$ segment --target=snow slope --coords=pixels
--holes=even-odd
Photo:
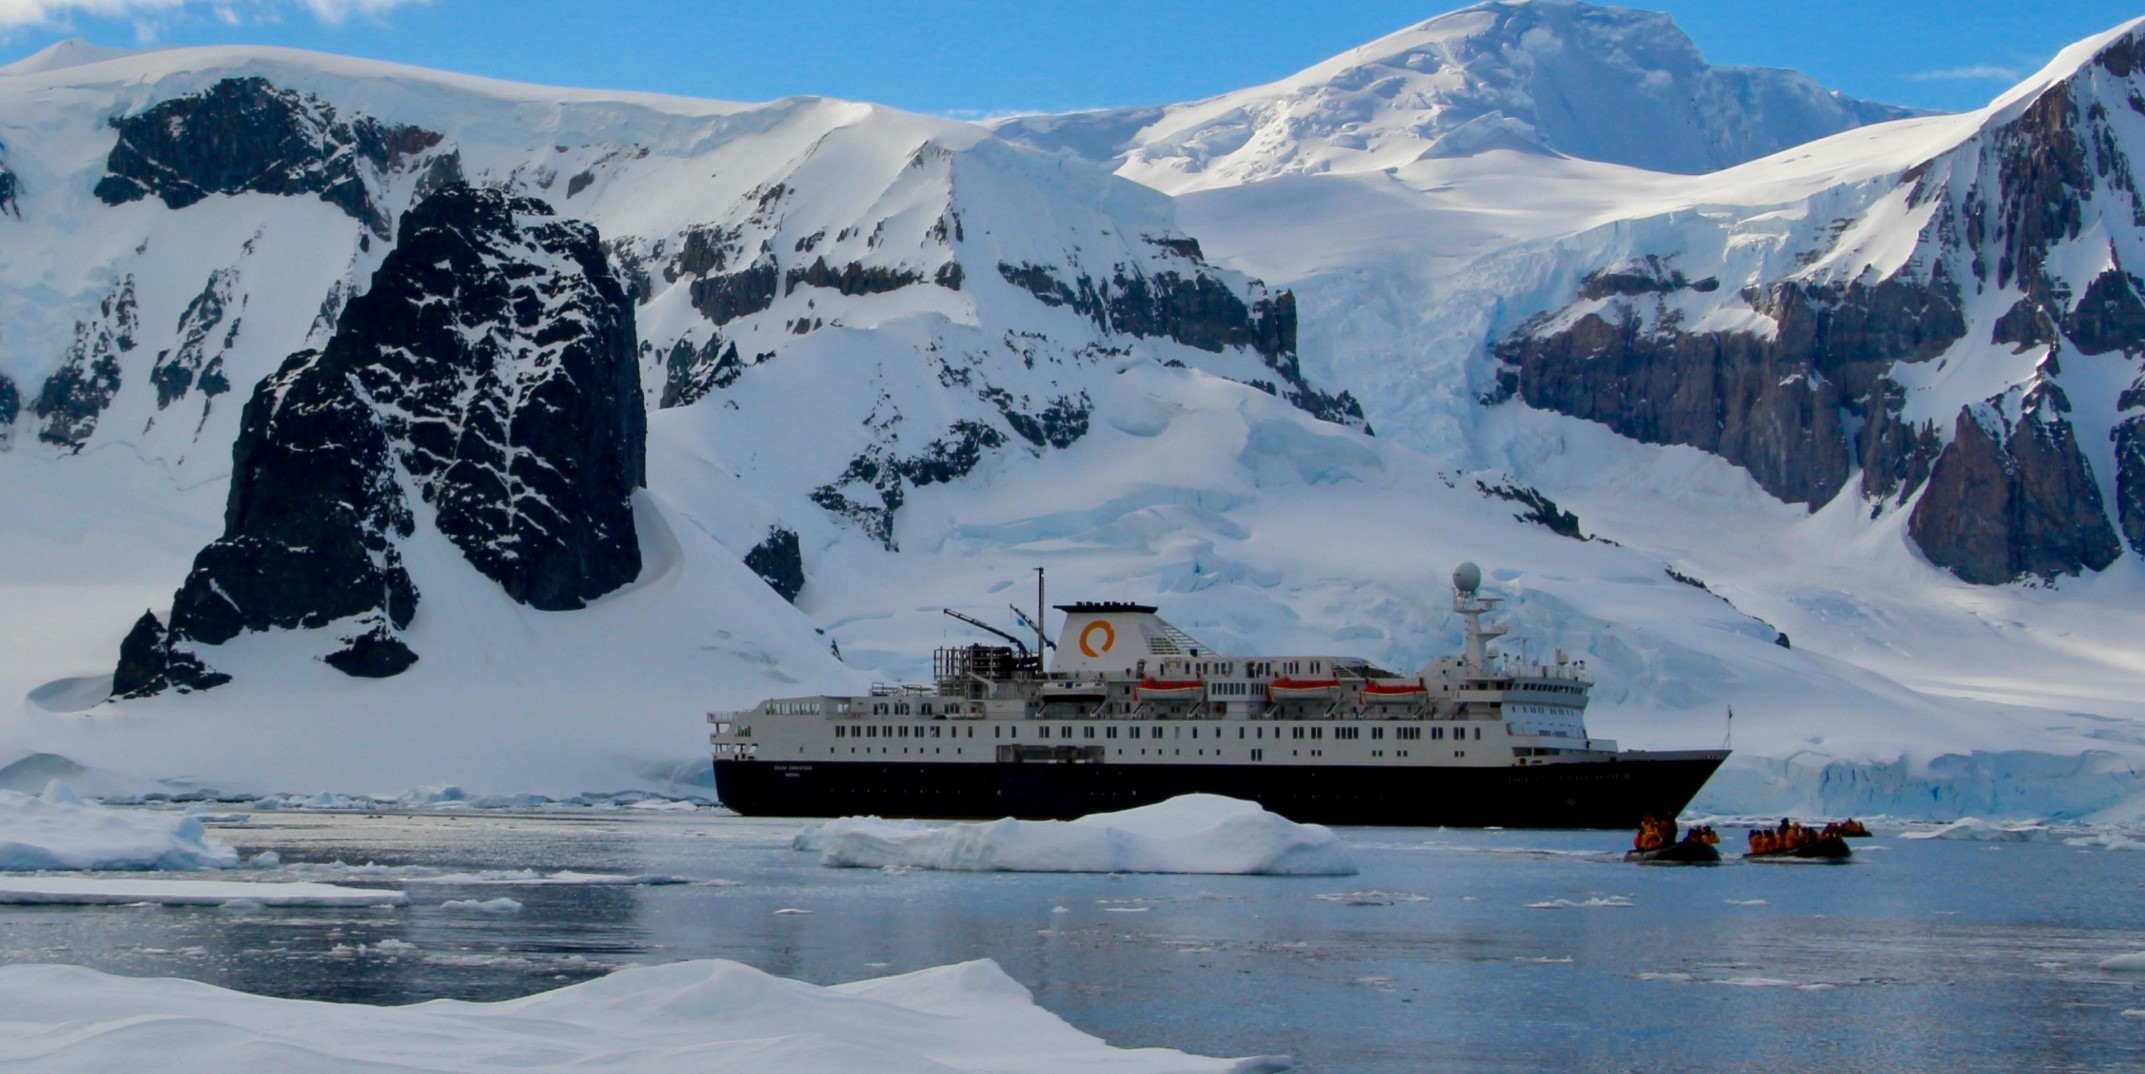
[[[986,960],[824,988],[769,975],[734,962],[712,960],[628,968],[593,981],[498,1004],[440,1000],[394,1008],[272,999],[174,979],[134,980],[72,967],[23,965],[0,967],[10,1032],[0,1042],[0,1063],[53,1071],[111,1070],[147,1064],[179,1074],[253,1068],[450,1072],[493,1071],[644,1071],[653,1063],[681,1064],[694,1070],[832,1072],[869,1068],[897,1072],[1093,1070],[1142,1074],[1279,1071],[1289,1066],[1285,1058],[1216,1059],[1162,1049],[1116,1049],[1036,1006],[1028,991]]]
[[[1179,194],[1294,175],[1378,173],[1424,161],[1471,157],[1492,150],[1564,156],[1673,173],[1705,173],[1860,125],[1911,115],[1910,110],[1847,98],[1794,71],[1706,65],[1695,46],[1665,14],[1558,0],[1491,0],[1427,20],[1277,81],[1187,104],[1000,120],[992,128],[1009,139],[1094,162],[1157,189]]]
[[[174,49],[0,74],[0,163],[19,179],[19,215],[0,215],[0,368],[19,392],[0,466],[0,632],[0,785],[33,787],[60,775],[95,793],[190,789],[379,795],[455,783],[475,794],[707,788],[702,712],[787,693],[924,677],[933,646],[973,640],[941,607],[999,620],[1045,565],[1057,597],[1150,600],[1179,625],[1228,649],[1348,653],[1414,667],[1459,645],[1444,579],[1460,559],[1482,560],[1527,644],[1582,655],[1599,676],[1590,730],[1638,748],[1714,745],[1734,704],[1736,764],[1707,791],[1706,807],[2007,816],[2093,813],[2139,797],[2130,582],[2104,575],[2058,591],[1972,587],[1934,573],[1848,507],[1811,515],[1768,498],[1740,471],[1695,449],[1640,446],[1596,425],[1514,405],[1484,408],[1491,334],[1557,303],[1639,209],[1673,215],[1810,198],[1965,130],[1956,118],[1902,120],[1696,180],[1518,148],[1425,159],[1386,172],[1291,176],[1174,199],[1075,161],[1022,148],[967,125],[822,98],[744,105],[520,86],[276,49]],[[395,224],[428,189],[455,177],[528,196],[596,227],[631,294],[647,423],[645,489],[632,493],[639,575],[577,611],[537,611],[473,568],[402,472],[414,523],[396,548],[422,600],[402,636],[421,660],[389,679],[355,679],[324,663],[337,628],[251,630],[194,652],[228,684],[107,703],[119,643],[145,608],[164,616],[199,550],[221,535],[241,407],[287,354],[326,342],[394,245]],[[118,139],[157,154],[154,123],[116,129],[112,117],[183,115],[244,135],[280,107],[305,151],[223,187],[213,171],[123,166],[136,184],[187,182],[111,202]],[[1514,483],[1540,485],[1611,543],[1562,536],[1527,516]],[[219,91],[256,107],[238,118],[210,107]]]
[[[2121,77],[2091,62],[2136,35],[2132,24],[2077,45],[1977,114],[1910,119],[1861,128],[1713,174],[1688,177],[1503,150],[1407,165],[1386,174],[1293,176],[1186,195],[1181,217],[1221,261],[1293,287],[1305,314],[1304,365],[1309,374],[1357,393],[1374,428],[1459,469],[1512,473],[1576,512],[1585,528],[1658,556],[1789,634],[1798,649],[1879,674],[1929,697],[2021,706],[2010,719],[2071,740],[2048,757],[1960,739],[1943,775],[1840,744],[1860,739],[1859,711],[1810,722],[1803,750],[1772,754],[1755,768],[1738,719],[1739,757],[1708,792],[1750,797],[1815,783],[1838,808],[1863,808],[1897,798],[1944,801],[1965,782],[2007,802],[2000,815],[2041,815],[2135,781],[2138,707],[2140,582],[2135,554],[2081,576],[2010,586],[1969,585],[1931,562],[1908,533],[1914,501],[1876,503],[1848,493],[1813,510],[1779,501],[1742,468],[1693,447],[1639,444],[1600,424],[1496,399],[1500,366],[1490,348],[1539,314],[1557,313],[1552,329],[1606,304],[1578,295],[1588,275],[1658,259],[1690,280],[1717,279],[1717,290],[1675,292],[1665,303],[1692,330],[1768,332],[1770,323],[1740,298],[1741,288],[1783,280],[1870,280],[1928,260],[1930,202],[1910,210],[1902,177],[1928,161],[1961,192],[1994,165],[1992,146],[2051,91],[2072,92],[2082,112],[2105,102],[2119,147],[2133,146]],[[2135,363],[2066,351],[2055,376],[2043,368],[2050,348],[1988,344],[1996,318],[2021,297],[2018,285],[1997,286],[1991,254],[1985,293],[1965,311],[1971,329],[1951,352],[1905,370],[1909,420],[1933,421],[1946,438],[1959,407],[2046,381],[2063,385],[2112,524],[2120,498],[2109,431]],[[2058,289],[2078,294],[2132,241],[2124,192],[2111,186],[2074,196],[2082,223],[2046,257]]]

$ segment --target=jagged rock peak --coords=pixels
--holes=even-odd
[[[1693,42],[1664,14],[1557,0],[1491,0],[1425,21],[1269,84],[1189,104],[1006,120],[996,126],[1006,138],[1119,166],[1122,174],[1170,191],[1209,188],[1293,173],[1365,171],[1404,165],[1427,156],[1467,155],[1493,148],[1518,148],[1682,173],[1709,172],[1853,127],[1914,114],[1911,110],[1844,97],[1793,71],[1707,65]]]
[[[432,194],[404,215],[397,244],[374,274],[370,288],[345,306],[326,348],[293,354],[257,388],[243,412],[223,536],[202,550],[177,596],[165,648],[181,642],[225,643],[245,631],[321,628],[340,623],[351,631],[327,663],[355,677],[399,674],[418,660],[401,636],[416,614],[420,596],[400,550],[417,526],[410,493],[430,503],[433,524],[515,600],[549,611],[575,608],[636,578],[641,566],[630,497],[644,482],[646,424],[638,381],[631,307],[591,225],[558,219],[544,202],[454,184]],[[155,648],[143,640],[131,660]]]
[[[556,218],[546,202],[455,184],[429,196],[404,215],[396,247],[383,262],[368,291],[345,307],[322,361],[349,374],[378,409],[384,429],[422,497],[436,508],[436,524],[480,571],[499,582],[514,599],[548,611],[575,608],[636,578],[641,567],[630,499],[645,484],[646,416],[640,389],[633,308],[593,225]]]
[[[280,88],[258,76],[225,78],[198,92],[166,100],[133,115],[112,118],[118,137],[94,193],[107,204],[118,205],[155,195],[173,209],[185,208],[213,194],[315,195],[362,222],[383,238],[388,234],[389,212],[379,197],[386,174],[400,170],[443,140],[440,134],[414,126],[383,123],[363,114],[346,120],[324,99]],[[436,161],[451,167],[451,154]]]

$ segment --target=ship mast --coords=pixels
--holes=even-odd
[[[1464,659],[1466,667],[1479,673],[1487,671],[1490,654],[1489,643],[1509,632],[1503,624],[1484,625],[1480,618],[1492,611],[1502,598],[1479,596],[1478,592],[1481,582],[1481,569],[1473,562],[1464,562],[1452,573],[1454,610],[1466,620]]]

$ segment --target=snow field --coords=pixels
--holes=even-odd
[[[179,980],[134,980],[71,967],[31,965],[0,966],[0,1008],[7,1011],[8,1032],[0,1035],[0,1064],[56,1072],[149,1068],[176,1074],[213,1074],[236,1069],[340,1069],[438,1074],[503,1070],[596,1074],[681,1069],[713,1073],[775,1070],[811,1074],[872,1070],[898,1074],[1023,1074],[1074,1070],[1131,1074],[1251,1074],[1288,1068],[1285,1058],[1215,1059],[1162,1049],[1116,1049],[1036,1006],[1027,990],[986,960],[826,988],[778,978],[730,961],[706,960],[624,969],[603,978],[512,1001],[485,1003],[438,1000],[409,1006],[383,1007],[270,999]]]

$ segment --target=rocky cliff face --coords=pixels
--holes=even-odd
[[[1569,305],[1533,317],[1498,340],[1499,397],[1598,422],[1644,442],[1697,446],[1745,468],[1762,488],[1783,501],[1822,507],[1855,481],[1874,512],[1912,503],[1909,537],[1930,561],[1969,581],[1991,584],[2104,569],[2122,552],[2116,525],[2142,553],[2139,537],[2135,418],[2141,392],[2074,410],[2073,395],[2134,381],[2145,349],[2145,299],[2123,258],[2145,234],[2145,211],[2131,162],[2145,143],[2144,47],[2135,32],[2106,41],[2076,68],[1993,110],[1954,147],[1880,180],[1828,191],[1788,209],[1818,225],[1780,236],[1777,206],[1732,221],[1651,234],[1649,248],[1586,275]],[[2112,412],[2114,425],[2078,426],[2079,414]],[[1734,284],[1703,294],[1690,275]],[[1755,265],[1736,243],[1770,248]],[[2112,523],[2101,487],[2115,491]]]
[[[641,565],[629,498],[644,482],[645,429],[630,308],[591,226],[557,219],[544,203],[452,185],[412,207],[369,289],[345,308],[326,349],[296,353],[256,389],[245,408],[222,537],[202,550],[175,600],[168,633],[160,639],[147,619],[124,655],[121,678],[139,692],[164,684],[204,686],[189,644],[221,645],[245,631],[341,626],[346,646],[327,661],[353,675],[397,674],[417,659],[398,635],[415,616],[421,597],[404,563],[399,543],[415,533],[414,499],[429,504],[431,523],[513,599],[549,611],[575,608],[637,577]]]
[[[94,316],[76,322],[72,340],[57,370],[45,382],[32,409],[43,423],[38,439],[74,451],[80,451],[96,430],[99,419],[121,387],[123,357],[135,349],[139,324],[134,284],[130,275],[99,304]]]
[[[260,77],[228,78],[200,92],[167,100],[134,115],[115,118],[110,122],[118,137],[95,192],[106,204],[119,205],[154,195],[172,209],[185,208],[212,194],[314,195],[360,221],[382,239],[388,236],[389,218],[379,195],[386,176],[406,168],[442,140],[439,134],[409,125],[386,124],[364,115],[346,120],[325,100],[277,87]]]

